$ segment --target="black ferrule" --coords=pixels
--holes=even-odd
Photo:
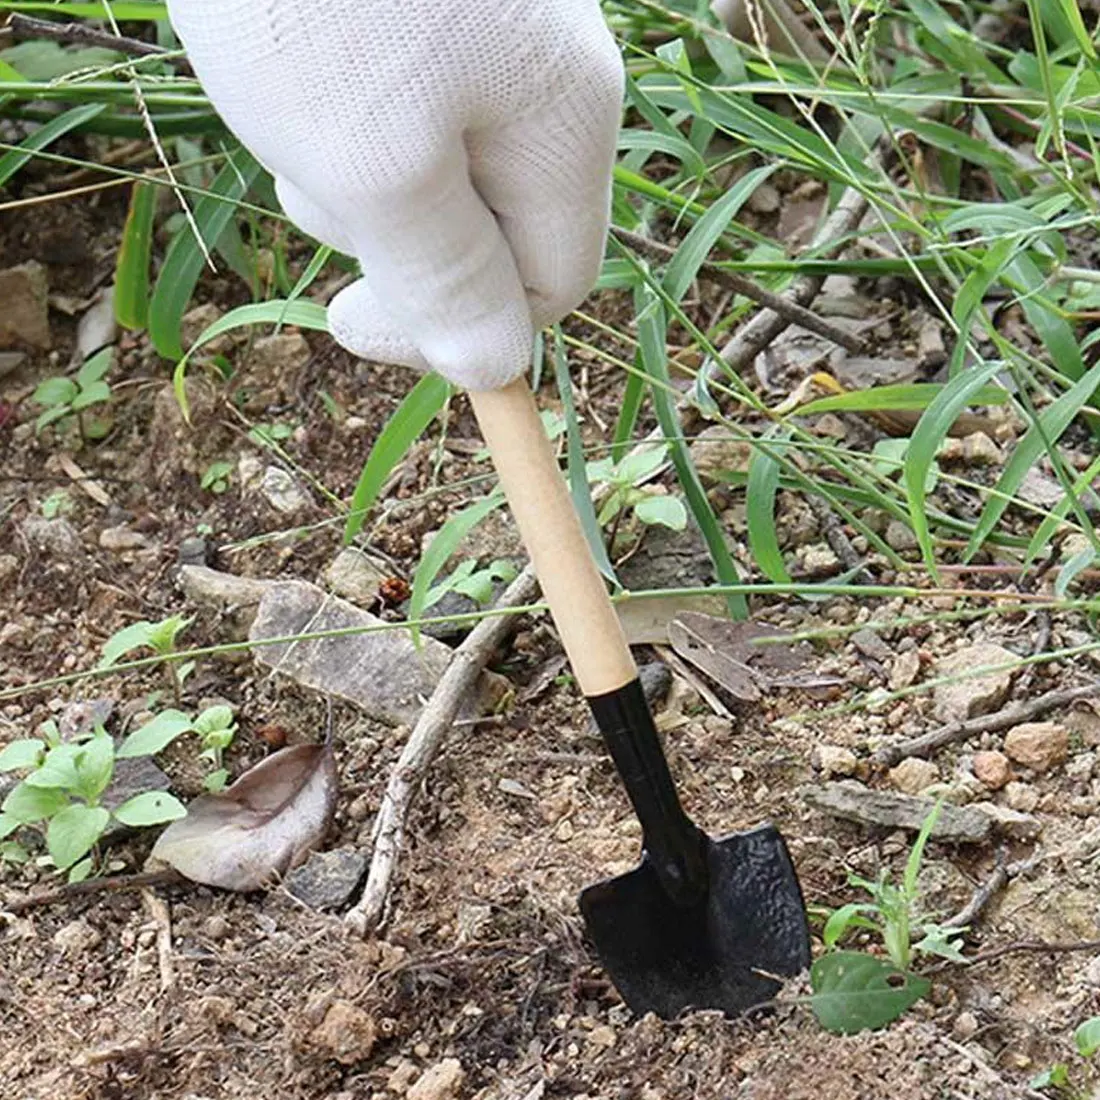
[[[693,905],[707,889],[706,838],[683,811],[640,681],[636,679],[616,691],[588,697],[590,707],[643,829],[643,841],[646,855],[668,896],[678,904]]]

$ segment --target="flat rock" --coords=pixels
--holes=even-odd
[[[890,782],[899,790],[910,795],[917,795],[940,779],[938,768],[931,761],[915,757],[902,759],[889,773]]]
[[[292,516],[308,509],[312,503],[309,496],[290,473],[280,467],[272,465],[265,468],[261,476],[258,487],[259,492],[273,509],[283,515]]]
[[[752,444],[743,439],[733,437],[729,429],[721,425],[712,425],[701,431],[690,447],[690,454],[701,477],[711,482],[720,482],[731,472],[746,473],[752,454]]]
[[[4,303],[0,316],[0,348],[10,348],[26,344],[48,351],[52,343],[49,321],[47,270],[43,265],[34,260],[0,271],[0,302]]]
[[[918,679],[921,669],[921,660],[919,650],[911,649],[900,653],[892,663],[889,670],[888,687],[894,692],[910,686]]]
[[[936,804],[932,799],[869,789],[852,779],[805,790],[802,797],[811,807],[839,818],[867,825],[918,832]],[[992,831],[992,824],[989,817],[971,807],[960,807],[944,804],[931,834],[934,839],[950,843],[981,843],[987,841]]]
[[[325,571],[324,580],[332,592],[363,608],[368,607],[377,600],[380,587],[390,574],[384,566],[358,548],[349,546],[341,550]]]
[[[936,676],[965,676],[956,682],[939,685],[935,691],[935,710],[937,718],[943,722],[960,721],[988,714],[999,708],[1007,698],[1012,682],[1014,670],[1010,669],[973,676],[966,675],[977,668],[1007,664],[1018,660],[1017,655],[997,644],[982,643],[965,647],[939,661],[936,667]]]
[[[112,552],[124,552],[146,548],[149,544],[149,540],[144,534],[124,526],[105,528],[100,534],[98,540],[100,548]]]
[[[1005,753],[1013,761],[1038,772],[1046,771],[1064,761],[1069,752],[1069,737],[1066,728],[1055,722],[1032,722],[1018,725],[1009,730],[1005,739]]]
[[[246,638],[263,595],[275,581],[242,577],[198,565],[182,565],[178,571],[177,580],[185,596],[195,604],[215,610],[229,619],[235,630],[235,637],[240,640]]]
[[[1042,830],[1041,822],[1031,815],[991,802],[987,801],[973,804],[972,809],[986,815],[993,823],[994,829],[1000,834],[1012,839],[1023,840],[1032,840],[1038,837]]]
[[[301,333],[280,333],[257,338],[252,345],[250,356],[250,365],[259,366],[278,376],[299,370],[309,362],[311,353],[308,343]]]
[[[375,632],[255,646],[255,660],[319,692],[335,695],[361,707],[370,716],[385,723],[413,725],[449,664],[453,653],[445,644],[424,636],[418,653],[407,630],[395,629],[376,616],[303,581],[271,582],[263,594],[248,636],[250,641],[357,628]],[[474,717],[492,710],[508,689],[508,681],[495,673],[484,672],[472,697],[463,701],[462,716]]]
[[[345,847],[328,851],[313,851],[305,864],[294,869],[286,876],[285,885],[289,892],[305,904],[316,910],[340,909],[350,901],[367,870],[369,859],[367,852],[355,847]]]
[[[457,1094],[465,1078],[465,1073],[460,1062],[454,1058],[447,1058],[426,1070],[409,1089],[406,1095],[407,1100],[452,1100]]]

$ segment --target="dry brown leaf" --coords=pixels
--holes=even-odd
[[[337,777],[331,746],[324,744],[298,745],[275,752],[243,775],[224,792],[200,797],[189,806],[187,816],[170,824],[158,838],[149,861],[168,865],[193,882],[241,892],[255,890],[269,884],[303,861],[304,857],[321,843],[332,819],[337,793]]]

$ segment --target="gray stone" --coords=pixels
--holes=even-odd
[[[914,381],[920,371],[916,359],[906,358],[849,357],[838,367],[837,374],[838,378],[848,389],[861,390],[868,389],[878,386],[898,384]]]
[[[311,357],[311,351],[305,337],[299,333],[279,333],[258,338],[253,344],[250,357],[250,365],[258,365],[278,375],[299,370],[307,364]]]
[[[865,656],[884,663],[890,660],[895,655],[895,649],[882,639],[876,631],[864,627],[852,634],[850,639],[853,645]]]
[[[194,603],[209,608],[229,617],[236,631],[236,637],[243,640],[251,626],[263,595],[274,581],[241,577],[199,565],[185,565],[178,570],[178,582],[185,596]]]
[[[426,701],[451,662],[452,650],[434,639],[422,636],[418,652],[407,630],[396,629],[371,614],[304,581],[271,582],[265,590],[248,636],[250,641],[357,628],[372,632],[343,634],[339,636],[255,646],[255,660],[315,690],[338,696],[361,707],[370,716],[385,723],[414,725]],[[463,701],[462,716],[471,717],[491,711],[508,689],[508,683],[502,676],[483,672],[473,697]]]
[[[1017,655],[999,645],[987,643],[964,647],[939,661],[936,670],[937,676],[963,676],[956,682],[939,685],[935,691],[935,710],[937,718],[943,722],[960,721],[991,713],[1003,704],[1011,687],[1014,669],[1009,669],[972,676],[968,674],[975,669],[1018,661]]]
[[[35,515],[30,515],[25,518],[21,526],[22,535],[34,549],[61,559],[77,557],[81,550],[81,541],[77,531],[65,517],[57,517],[50,519]]]
[[[93,732],[97,726],[106,726],[116,706],[116,700],[109,697],[101,697],[93,699],[79,699],[66,704],[58,716],[57,722],[60,739],[68,741],[85,734]]]
[[[311,499],[290,473],[274,465],[265,468],[259,482],[259,491],[272,508],[283,515],[292,516],[306,510],[311,504]]]
[[[48,351],[52,343],[49,321],[47,270],[42,264],[34,260],[0,271],[0,302],[4,303],[0,316],[0,348],[9,348],[24,344]]]
[[[181,540],[177,554],[177,561],[180,566],[208,566],[213,559],[213,550],[209,540],[202,536],[193,536]]]
[[[61,927],[53,936],[52,941],[65,955],[80,955],[92,950],[102,942],[102,933],[82,919],[77,919]]]
[[[921,668],[921,661],[919,651],[915,649],[910,649],[898,655],[891,665],[889,675],[888,685],[891,691],[901,690],[913,684],[918,678]]]
[[[672,674],[668,666],[658,660],[639,666],[639,676],[645,698],[651,709],[658,710],[664,705],[672,685]]]
[[[124,526],[103,529],[98,540],[100,548],[112,552],[120,553],[144,548],[149,545],[149,541],[144,534],[130,529]]]
[[[972,809],[984,814],[992,821],[996,832],[1012,839],[1021,840],[1033,840],[1041,833],[1042,825],[1035,817],[992,802],[987,801],[973,804]]]
[[[369,860],[367,852],[355,847],[347,847],[328,851],[314,851],[305,864],[292,870],[285,879],[285,886],[291,894],[310,907],[317,910],[340,909],[350,901],[368,868]]]
[[[345,547],[327,567],[324,577],[325,583],[334,593],[362,607],[368,607],[377,600],[381,584],[389,575],[389,570],[356,547]]]
[[[883,536],[886,543],[899,553],[918,549],[919,544],[915,534],[909,525],[899,520],[895,519],[890,521]]]
[[[846,780],[806,790],[803,795],[805,801],[813,808],[840,818],[866,825],[918,832],[935,806],[935,800],[868,789],[856,781]],[[944,804],[931,834],[934,839],[950,843],[981,843],[988,840],[993,827],[989,817],[970,807],[958,807]]]

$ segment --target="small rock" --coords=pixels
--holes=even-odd
[[[311,353],[308,343],[301,333],[281,333],[260,337],[253,343],[249,364],[260,366],[276,375],[281,375],[299,370],[309,362]]]
[[[1064,490],[1057,480],[1033,466],[1028,469],[1015,492],[1018,497],[1025,502],[1048,510],[1059,504],[1064,498]]]
[[[183,315],[180,324],[180,340],[185,350],[189,349],[197,341],[204,331],[220,319],[223,312],[213,303],[208,302],[196,306]],[[227,353],[233,348],[233,336],[229,333],[224,333],[202,345],[202,352],[214,355]]]
[[[322,1021],[309,1035],[313,1045],[325,1051],[340,1064],[349,1065],[366,1060],[370,1055],[376,1040],[376,1026],[372,1017],[362,1009],[347,1000],[335,1000],[329,1005]]]
[[[598,1025],[590,1031],[587,1038],[590,1046],[602,1050],[606,1050],[611,1048],[617,1043],[617,1035],[613,1028],[607,1025]]]
[[[964,1041],[968,1040],[978,1031],[979,1023],[975,1015],[968,1011],[961,1011],[955,1019],[952,1025],[952,1033],[956,1039]]]
[[[1013,778],[1009,760],[1002,752],[995,751],[981,751],[974,754],[972,765],[973,773],[985,787],[994,790],[998,790],[1005,786]]]
[[[260,493],[277,512],[289,516],[303,511],[311,505],[311,499],[288,472],[277,466],[268,466],[263,472],[259,486]]]
[[[1100,987],[1100,956],[1096,956],[1088,964],[1085,969],[1085,979],[1087,983],[1094,987]]]
[[[853,645],[865,656],[884,663],[890,660],[894,655],[894,649],[874,630],[863,628],[852,634],[850,639]]]
[[[14,554],[0,554],[0,586],[18,574],[19,568],[19,560]]]
[[[336,594],[361,607],[368,607],[377,601],[380,586],[390,574],[384,567],[358,548],[346,546],[327,567],[324,577],[326,585]]]
[[[451,1100],[457,1093],[465,1078],[465,1073],[460,1062],[453,1058],[447,1058],[426,1070],[409,1089],[406,1095],[406,1100]]]
[[[202,925],[202,932],[208,939],[218,941],[227,937],[231,931],[231,925],[225,917],[220,914],[216,914],[207,918]]]
[[[98,541],[100,548],[113,552],[125,552],[144,548],[148,546],[149,542],[145,535],[123,526],[104,529],[100,534]]]
[[[82,735],[92,733],[97,726],[105,726],[110,718],[116,706],[116,701],[108,696],[89,699],[78,699],[66,704],[57,717],[58,730],[61,740],[70,741]]]
[[[890,782],[905,794],[916,795],[940,779],[937,766],[930,761],[915,757],[911,757],[903,760],[889,772]]]
[[[943,333],[943,327],[940,321],[929,315],[922,321],[917,338],[918,349],[917,354],[918,362],[922,368],[932,368],[941,365],[946,359],[947,354]]]
[[[559,823],[554,832],[555,838],[561,842],[568,842],[573,839],[575,832],[574,827],[570,819],[566,818]]]
[[[803,570],[811,576],[834,575],[840,567],[840,562],[835,552],[828,545],[813,545],[800,549],[799,556]]]
[[[747,441],[733,437],[728,429],[721,425],[712,425],[701,432],[690,447],[690,454],[701,477],[710,482],[725,480],[723,476],[731,472],[743,473],[747,472],[752,453],[752,446]]]
[[[1040,834],[1042,827],[1040,822],[1030,815],[992,802],[982,802],[973,804],[973,809],[987,815],[992,821],[997,832],[1012,839],[1023,840],[1032,840]]]
[[[82,954],[93,949],[102,942],[102,934],[83,919],[77,919],[63,926],[54,935],[52,941],[62,952],[68,955],[77,955]]]
[[[767,215],[778,212],[782,205],[780,193],[772,183],[765,181],[756,187],[746,201],[746,206],[755,213]]]
[[[95,301],[82,315],[77,328],[77,353],[82,360],[87,358],[116,341],[118,332],[118,326],[115,310],[115,295],[114,286],[110,285],[103,289],[97,296]]]
[[[672,674],[667,665],[659,661],[653,661],[640,666],[638,671],[645,699],[653,711],[657,711],[664,705],[672,685]]]
[[[1018,725],[1009,731],[1005,739],[1005,754],[1014,761],[1038,772],[1044,772],[1065,760],[1069,750],[1069,736],[1065,728],[1056,722],[1035,722]]]
[[[939,685],[935,692],[935,710],[937,718],[943,722],[959,721],[990,713],[1000,707],[1006,699],[1012,684],[1013,670],[1009,669],[972,676],[967,674],[978,668],[1008,664],[1018,661],[1017,655],[999,645],[986,643],[965,647],[937,662],[937,676],[962,676],[957,682]]]
[[[846,438],[848,433],[847,428],[841,419],[832,413],[825,413],[818,417],[812,429],[816,435],[837,440],[842,440]]]
[[[909,525],[899,520],[895,519],[890,521],[883,536],[886,543],[893,549],[899,552],[903,552],[915,550],[920,546],[915,534]]]
[[[1007,784],[1004,790],[1005,802],[1010,809],[1025,813],[1033,811],[1038,805],[1040,794],[1030,785],[1022,782],[1016,781]]]
[[[405,1096],[410,1085],[418,1075],[418,1068],[415,1063],[407,1058],[402,1058],[388,1079],[386,1086],[389,1091],[401,1096]]]
[[[994,441],[983,432],[975,432],[966,436],[963,441],[963,457],[965,461],[978,465],[995,465],[1002,462],[1003,456],[1000,449]]]
[[[339,909],[349,902],[367,870],[368,854],[357,847],[347,847],[328,851],[314,851],[305,864],[294,869],[287,876],[285,882],[288,891],[305,904],[316,910]]]
[[[3,304],[3,310],[0,314],[0,348],[9,348],[21,344],[27,344],[48,351],[52,343],[49,320],[47,269],[40,263],[34,260],[0,271],[0,300]]]
[[[4,351],[0,353],[0,380],[16,371],[23,365],[27,358],[26,354],[22,352]]]
[[[217,611],[229,617],[234,630],[234,639],[241,640],[247,636],[263,596],[273,582],[236,576],[200,565],[184,565],[178,571],[178,582],[185,596],[192,602]]]
[[[921,661],[919,651],[915,649],[910,649],[898,655],[891,665],[888,681],[889,688],[893,691],[898,691],[910,686],[917,680],[921,669]]]
[[[849,749],[841,746],[823,744],[816,747],[813,754],[815,765],[826,780],[836,777],[848,777],[854,775],[858,767],[858,760],[855,754]]]
[[[182,539],[179,545],[177,553],[177,565],[182,566],[209,566],[214,559],[214,553],[210,540],[202,536],[193,536]]]
[[[37,550],[58,558],[72,558],[79,554],[81,547],[81,541],[77,531],[65,517],[57,517],[50,519],[35,515],[25,517],[21,527],[22,534],[29,544]]]

